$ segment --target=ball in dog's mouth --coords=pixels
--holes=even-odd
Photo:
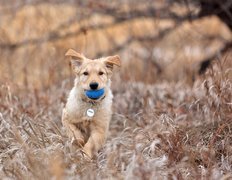
[[[95,100],[96,100],[103,96],[103,95],[105,91],[103,87],[102,89],[96,90],[85,90],[85,95],[89,98]]]

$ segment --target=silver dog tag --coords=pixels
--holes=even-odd
[[[88,117],[93,117],[95,113],[93,109],[92,110],[91,108],[87,110],[86,113]]]

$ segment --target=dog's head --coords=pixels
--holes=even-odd
[[[78,84],[84,91],[89,90],[98,90],[104,88],[106,88],[108,85],[113,72],[113,67],[116,66],[120,67],[121,65],[120,59],[119,56],[111,56],[92,60],[87,58],[83,55],[78,53],[75,51],[71,49],[69,49],[65,55],[71,57],[71,62],[74,73],[75,72],[78,83]]]

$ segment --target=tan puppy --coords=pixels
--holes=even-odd
[[[76,75],[75,83],[74,86],[70,92],[65,108],[63,109],[62,122],[66,130],[68,136],[77,144],[83,147],[83,152],[91,158],[93,157],[94,153],[98,151],[103,145],[106,139],[110,120],[112,115],[112,108],[111,110],[113,96],[110,87],[111,82],[110,79],[112,75],[113,65],[121,66],[120,60],[119,56],[111,56],[94,60],[88,59],[82,55],[71,49],[69,49],[66,55],[72,57],[71,61],[73,69]],[[98,90],[104,88],[104,94],[97,99],[92,99],[86,96],[86,90]]]

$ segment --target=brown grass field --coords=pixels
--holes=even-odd
[[[114,86],[114,107],[115,113],[110,124],[110,135],[104,147],[95,159],[91,161],[83,158],[79,150],[72,146],[68,140],[61,126],[61,110],[67,94],[68,84],[66,80],[60,85],[55,85],[45,91],[33,90],[21,90],[13,85],[1,85],[0,94],[1,99],[0,103],[1,117],[0,129],[1,143],[1,166],[0,176],[16,179],[49,179],[53,177],[57,179],[74,179],[78,178],[89,179],[176,179],[231,179],[232,159],[232,124],[231,120],[232,110],[231,101],[232,97],[231,80],[227,79],[227,73],[232,70],[218,66],[217,70],[211,69],[205,77],[199,80],[191,87],[182,83],[161,83],[150,85],[139,83],[117,82]]]
[[[231,40],[231,32],[216,18],[212,17],[203,21],[210,24],[212,19],[211,39],[207,41],[198,39],[186,40],[195,34],[184,28],[183,42],[179,40],[178,32],[182,30],[178,27],[177,34],[172,32],[157,42],[155,38],[161,36],[160,31],[176,27],[175,22],[169,19],[161,20],[145,18],[140,18],[118,23],[109,27],[67,36],[62,35],[80,30],[83,23],[87,26],[93,21],[103,26],[115,22],[111,16],[98,17],[94,16],[68,27],[64,23],[70,21],[69,17],[75,16],[76,9],[69,5],[51,5],[43,4],[22,7],[13,14],[5,14],[0,24],[0,126],[0,179],[113,179],[180,179],[227,180],[232,179],[232,53],[231,49],[221,54],[220,58],[215,58],[204,74],[198,75],[195,68],[201,58],[212,54],[215,48],[219,48],[226,42]],[[83,157],[81,151],[70,143],[61,124],[61,113],[74,78],[64,54],[68,48],[74,48],[90,56],[119,54],[123,63],[122,69],[116,69],[112,85],[114,96],[113,108],[114,112],[110,125],[109,136],[106,143],[95,159],[90,160]],[[174,52],[173,63],[166,70],[167,62],[158,65],[149,60],[159,56],[143,55],[152,47],[158,47],[169,52]],[[200,47],[209,53],[201,54],[199,59],[193,55],[181,54],[182,45],[177,47],[177,42],[184,45],[186,41]],[[54,32],[59,25],[64,28],[51,37],[60,36],[57,40],[49,40],[49,32]],[[138,42],[147,36],[155,41]],[[107,31],[114,40],[103,38]],[[122,48],[120,45],[127,41],[132,36],[131,41]],[[98,46],[96,38],[102,39],[102,46]],[[191,29],[191,23],[187,23],[187,29]],[[214,34],[219,34],[220,38],[214,38]],[[46,21],[38,17],[47,17]],[[55,17],[60,16],[60,23]],[[210,44],[214,47],[207,49]],[[168,56],[165,52],[162,57]],[[112,50],[116,45],[116,51]],[[157,33],[153,30],[158,28]]]

